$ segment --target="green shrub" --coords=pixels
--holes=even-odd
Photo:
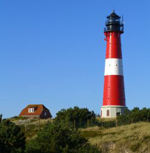
[[[126,110],[124,115],[121,115],[117,117],[118,125],[123,125],[133,123],[144,121],[144,122],[146,121],[150,121],[150,109],[144,108],[140,110],[138,107],[135,107],[135,108],[131,110],[131,111],[127,109],[128,110]]]
[[[88,153],[98,153],[100,152],[96,147],[90,146],[86,139],[81,136],[79,131],[75,129],[68,125],[64,124],[48,123],[38,134],[37,138],[33,139],[35,140],[30,140],[27,144],[26,149],[26,153],[81,153],[84,151],[86,151]]]
[[[3,120],[2,122],[1,120],[0,127],[0,153],[23,153],[25,148],[25,138],[24,134],[21,130],[19,126],[16,125],[8,120]]]
[[[117,117],[117,125],[120,125],[118,126],[123,125],[130,124],[131,120],[130,122],[130,117],[125,115],[121,115]]]
[[[2,114],[0,114],[0,124],[2,120]]]
[[[66,110],[67,109],[63,109],[56,114],[55,122],[58,123],[62,122],[63,123],[69,123],[73,125],[73,126],[77,128],[81,127],[85,127],[95,125],[96,121],[96,116],[94,112],[93,111],[89,111],[87,108],[83,108],[75,107],[74,108],[70,108]]]

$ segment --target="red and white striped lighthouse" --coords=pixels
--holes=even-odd
[[[107,18],[106,25],[105,23],[106,26],[104,30],[104,33],[106,37],[105,40],[107,41],[106,52],[105,67],[104,78],[104,82],[103,101],[103,105],[101,108],[101,117],[105,118],[109,118],[119,116],[117,115],[123,114],[126,107],[125,100],[124,78],[123,73],[122,56],[121,47],[121,35],[124,31],[124,26],[122,21],[120,20],[121,18],[113,11]]]

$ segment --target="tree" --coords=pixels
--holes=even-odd
[[[16,125],[8,120],[3,120],[0,124],[0,153],[23,153],[25,148],[25,137],[23,132],[21,131],[20,127]]]
[[[2,113],[0,116],[0,124],[2,120]]]
[[[139,122],[144,121],[144,122],[149,121],[150,121],[150,109],[146,108],[140,109],[137,107],[133,108],[130,112],[130,110],[126,110],[124,115],[121,115],[117,117],[118,123],[118,125],[122,125],[126,124]]]
[[[97,148],[89,145],[86,139],[81,136],[79,131],[65,124],[48,123],[38,134],[37,138],[28,142],[26,149],[26,153],[84,153],[84,151],[87,153],[100,153]]]
[[[55,122],[60,123],[60,122],[67,123],[75,124],[76,127],[84,127],[86,126],[88,121],[90,121],[90,124],[95,123],[96,116],[94,112],[92,111],[90,111],[86,108],[85,108],[73,107],[75,108],[63,109],[56,114]]]

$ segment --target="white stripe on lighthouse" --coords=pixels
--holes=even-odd
[[[123,70],[122,59],[114,58],[108,58],[110,59],[105,59],[105,71],[104,75],[122,75],[123,77]]]

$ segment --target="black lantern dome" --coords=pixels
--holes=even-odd
[[[124,25],[122,19],[121,21],[121,17],[116,14],[114,10],[113,11],[108,17],[107,15],[107,20],[105,24],[106,26],[104,30],[104,32],[111,32],[116,31],[114,32],[119,32],[123,33],[124,31]]]

